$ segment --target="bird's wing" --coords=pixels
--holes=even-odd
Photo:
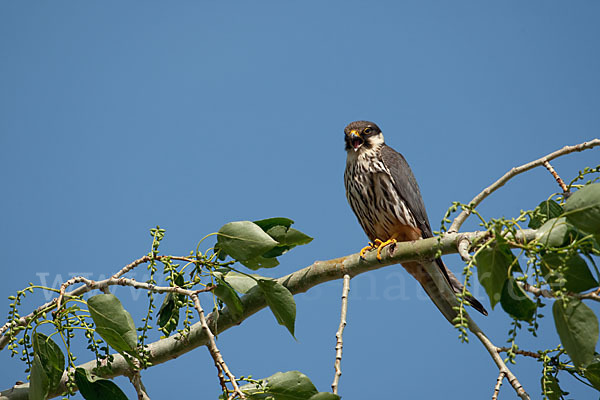
[[[394,182],[394,187],[401,199],[403,200],[415,219],[417,226],[421,231],[424,238],[432,237],[433,236],[419,187],[410,167],[402,155],[387,145],[383,145],[381,149],[381,154],[384,164],[390,172]]]
[[[407,207],[412,213],[418,228],[421,230],[423,238],[433,237],[433,235],[419,188],[415,178],[408,164],[402,155],[387,145],[383,145],[381,152],[381,156],[393,179],[395,189],[400,197],[405,203]],[[441,258],[436,258],[435,262],[448,283],[455,293],[462,293],[463,286],[450,270],[446,267]],[[433,295],[435,292],[434,286],[427,286],[421,282],[427,292],[448,319],[451,313],[440,304],[436,300]],[[471,296],[467,296],[467,301],[477,310],[487,316],[487,312],[483,306],[478,300]]]

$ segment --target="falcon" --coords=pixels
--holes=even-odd
[[[362,228],[371,241],[360,253],[361,259],[367,251],[376,250],[377,259],[381,260],[381,251],[385,246],[399,242],[417,240],[432,237],[432,232],[418,184],[405,158],[399,153],[385,144],[383,135],[380,129],[375,123],[367,121],[355,121],[345,127],[345,146],[347,157],[344,179],[347,199]],[[453,305],[444,300],[442,293],[424,266],[427,261],[402,263],[403,267],[416,278],[429,296],[451,324],[456,315]],[[461,293],[464,287],[439,257],[434,260],[437,272],[443,275],[444,280],[455,293]],[[471,296],[466,296],[467,303],[486,316],[487,312],[478,300]]]

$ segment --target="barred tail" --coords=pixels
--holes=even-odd
[[[462,283],[458,280],[454,274],[448,269],[440,258],[436,259],[437,264],[444,274],[448,282],[456,294],[462,293],[463,287]],[[486,316],[489,315],[487,311],[484,307],[474,296],[468,295],[465,299],[469,305],[482,314]]]
[[[404,268],[419,281],[421,285],[436,306],[448,321],[452,324],[457,315],[457,311],[454,309],[459,303],[458,299],[454,297],[450,299],[445,297],[436,284],[433,279],[426,271],[424,267],[421,263],[413,262],[408,263],[403,263]],[[454,293],[461,293],[463,286],[453,274],[448,270],[439,258],[436,262],[437,266],[444,269],[442,271],[447,281]],[[488,314],[482,304],[472,296],[468,296],[466,300],[472,307],[484,315]]]

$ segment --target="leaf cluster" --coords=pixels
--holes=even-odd
[[[239,221],[226,224],[216,233],[217,239],[215,246],[204,253],[197,249],[187,257],[162,256],[159,249],[166,232],[158,226],[150,230],[152,241],[147,267],[149,272],[148,309],[140,327],[136,327],[134,319],[115,295],[108,293],[97,294],[84,301],[81,296],[73,297],[66,296],[60,309],[53,313],[53,318],[49,319],[45,309],[39,310],[24,328],[20,327],[18,307],[27,292],[33,292],[33,285],[11,297],[9,333],[11,353],[16,354],[16,346],[23,346],[23,360],[27,362],[30,375],[30,399],[46,399],[50,393],[63,391],[60,386],[65,367],[65,356],[61,348],[51,337],[58,334],[67,354],[68,365],[74,369],[67,375],[66,394],[79,390],[85,399],[126,398],[122,391],[111,381],[99,377],[111,367],[110,347],[121,354],[134,370],[151,366],[145,342],[152,328],[151,321],[156,318],[158,328],[166,337],[176,331],[181,339],[188,333],[194,314],[194,303],[185,293],[206,293],[213,297],[216,312],[228,312],[233,319],[242,319],[245,310],[239,295],[257,291],[265,300],[279,324],[284,325],[293,337],[295,328],[296,306],[292,294],[276,280],[234,268],[236,261],[254,271],[263,268],[273,268],[279,264],[278,257],[297,246],[309,243],[313,238],[291,227],[293,220],[279,217],[256,221]],[[311,394],[307,399],[318,393],[306,376],[287,373],[268,378],[263,395],[284,399],[295,393]],[[98,368],[91,372],[75,366],[70,343],[76,329],[82,330],[88,342],[88,348],[95,354]],[[163,279],[170,287],[182,290],[164,292],[162,303],[156,314],[154,302],[157,290],[161,263]],[[53,326],[53,333],[47,336],[37,331],[41,325]],[[177,264],[174,259],[186,261],[185,265]],[[20,332],[23,336],[17,343],[17,336]],[[297,385],[290,385],[292,379],[297,381]],[[86,305],[88,310],[80,308],[80,304]],[[321,396],[313,398],[339,398]]]
[[[595,350],[599,333],[598,317],[584,302],[585,298],[598,301],[599,272],[595,260],[600,253],[600,182],[583,185],[571,195],[555,196],[541,202],[534,210],[522,212],[520,216],[513,220],[499,219],[481,223],[490,232],[485,242],[475,244],[473,261],[477,268],[477,275],[488,296],[492,309],[499,303],[504,311],[514,318],[508,341],[511,345],[507,358],[512,362],[518,351],[516,336],[523,323],[529,324],[528,330],[535,336],[539,327],[538,319],[544,317],[540,310],[549,299],[556,299],[552,306],[552,315],[563,349],[553,360],[552,373],[544,372],[542,379],[542,390],[545,396],[552,398],[549,393],[562,394],[556,375],[562,369],[585,380],[592,386],[600,390],[596,373],[600,368]],[[519,242],[515,239],[520,225],[528,219],[528,228],[536,229],[535,239],[527,243]],[[464,336],[464,329],[458,320],[457,327]],[[566,361],[561,361],[561,357],[568,356]]]

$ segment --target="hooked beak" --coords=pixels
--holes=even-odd
[[[359,147],[363,145],[364,141],[361,137],[358,131],[354,130],[351,130],[348,136],[348,139],[355,152],[357,151]]]

